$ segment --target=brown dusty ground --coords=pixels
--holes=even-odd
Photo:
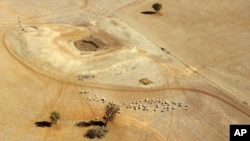
[[[250,79],[249,57],[250,19],[250,2],[227,0],[221,2],[213,1],[196,1],[192,0],[177,2],[173,0],[164,1],[158,0],[164,4],[161,13],[154,15],[141,14],[142,11],[150,11],[153,0],[130,0],[126,1],[118,0],[103,1],[91,0],[77,0],[73,1],[60,0],[46,1],[24,0],[9,0],[0,2],[0,34],[1,38],[0,51],[0,106],[0,137],[2,141],[16,140],[21,141],[58,140],[67,141],[90,140],[82,136],[90,128],[82,128],[75,126],[76,123],[97,118],[101,119],[104,113],[104,108],[107,102],[113,101],[121,104],[122,114],[118,115],[115,120],[108,125],[109,132],[100,140],[115,141],[119,140],[148,141],[154,140],[163,141],[185,140],[210,141],[220,141],[229,139],[229,124],[250,124],[250,95],[249,97]],[[53,110],[61,111],[62,117],[58,124],[51,127],[37,127],[35,123],[41,121],[49,121],[49,115]],[[144,85],[139,81],[143,78],[151,83]],[[21,25],[17,24],[19,18]]]

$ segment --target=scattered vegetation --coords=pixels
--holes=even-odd
[[[87,130],[86,134],[84,136],[91,139],[97,138],[101,138],[105,136],[105,135],[108,131],[105,126],[102,126],[100,127]]]
[[[120,105],[116,103],[112,102],[111,102],[107,104],[105,108],[105,116],[104,114],[103,119],[104,121],[95,120],[91,120],[86,122],[85,121],[77,123],[76,126],[80,127],[84,127],[95,126],[95,128],[88,129],[84,137],[92,139],[104,137],[107,132],[108,132],[107,128],[107,124],[109,121],[113,121],[116,116],[116,115],[120,113]],[[36,122],[35,125],[38,127],[51,127],[52,124],[57,124],[57,121],[61,118],[61,114],[57,111],[53,111],[50,116],[51,122],[45,121]]]
[[[57,124],[57,121],[61,118],[61,114],[59,112],[55,111],[53,111],[50,116],[51,121],[53,124]]]
[[[161,10],[162,8],[162,4],[160,3],[154,3],[152,6],[153,9],[157,12]]]
[[[88,130],[84,136],[85,137],[91,139],[100,138],[104,137],[107,132],[108,132],[107,128],[107,124],[109,121],[113,121],[116,116],[116,115],[120,113],[120,105],[116,103],[112,102],[111,102],[107,104],[105,108],[105,113],[103,117],[103,119],[104,121],[95,120],[91,120],[86,122],[85,121],[77,123],[76,126],[80,127],[84,127],[95,126],[95,127]]]

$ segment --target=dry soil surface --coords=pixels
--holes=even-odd
[[[132,140],[137,141],[172,141],[176,140],[219,141],[229,140],[229,124],[250,124],[250,98],[249,94],[250,82],[250,54],[250,25],[250,2],[244,1],[223,0],[219,2],[214,0],[197,1],[193,0],[180,1],[168,0],[169,1],[159,0],[163,5],[163,9],[158,14],[142,14],[143,11],[152,11],[151,5],[156,1],[150,0],[111,0],[107,1],[93,0],[76,0],[72,1],[62,0],[45,1],[27,0],[1,0],[0,5],[0,34],[1,38],[0,51],[0,138],[4,141],[33,141],[48,140],[71,141],[90,140],[83,136],[90,127],[77,127],[77,123],[94,119],[101,120],[107,103],[114,102],[120,104],[122,113],[118,115],[113,122],[108,123],[108,133],[100,140],[115,141],[119,140],[124,141]],[[50,121],[49,116],[52,111],[57,111],[61,112],[61,118],[56,125],[49,127],[39,127],[34,123],[44,121]]]

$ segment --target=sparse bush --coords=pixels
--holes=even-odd
[[[100,126],[102,127],[99,127],[95,129],[89,129],[85,135],[84,136],[91,139],[97,138],[101,138],[105,136],[105,135],[108,131],[104,126]]]
[[[57,124],[57,122],[61,117],[60,113],[56,111],[53,111],[50,116],[51,121],[52,123]]]
[[[162,4],[160,3],[154,3],[152,6],[153,9],[157,12],[161,10],[162,6]]]

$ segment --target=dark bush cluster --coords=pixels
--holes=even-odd
[[[162,6],[162,4],[158,3],[154,3],[152,6],[153,9],[157,12],[161,10]]]
[[[101,127],[90,129],[88,130],[84,136],[91,139],[97,138],[101,138],[105,136],[105,135],[108,131],[105,126],[101,126]]]

